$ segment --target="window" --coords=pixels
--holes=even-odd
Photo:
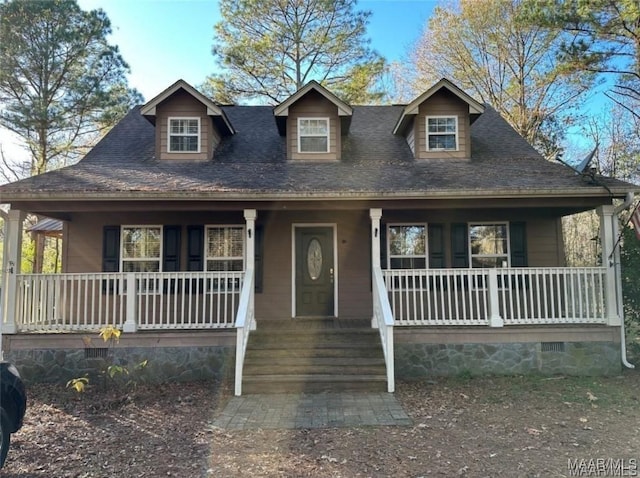
[[[426,234],[427,228],[426,224],[404,225],[397,225],[389,224],[387,230],[388,254],[389,268],[394,269],[423,269],[427,268],[427,239]]]
[[[162,226],[122,226],[121,255],[121,272],[158,272],[161,270],[162,230]]]
[[[191,153],[198,153],[200,149],[200,118],[169,118],[169,139],[168,152]]]
[[[206,259],[206,271],[244,271],[244,226],[208,226],[206,229],[206,245],[205,249]]]
[[[329,118],[298,118],[298,152],[303,153],[325,153],[329,152]]]
[[[508,232],[508,227],[507,223],[499,223],[497,224],[469,224],[469,242],[471,262],[471,267],[476,268],[486,268],[509,267]]]
[[[427,151],[458,151],[458,146],[457,134],[458,132],[458,122],[457,117],[438,116],[426,117],[427,141]]]

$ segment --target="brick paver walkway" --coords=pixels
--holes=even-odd
[[[399,426],[412,425],[411,420],[395,397],[389,393],[323,393],[319,394],[293,394],[249,395],[238,397],[233,397],[212,424],[216,427],[230,429],[255,429],[259,428],[288,429],[346,427],[394,425]]]

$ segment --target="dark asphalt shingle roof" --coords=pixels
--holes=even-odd
[[[179,195],[203,197],[228,194],[239,198],[257,195],[292,198],[308,195],[353,197],[361,195],[372,198],[404,193],[411,195],[479,195],[497,192],[537,195],[544,191],[563,191],[584,188],[585,193],[603,188],[589,183],[565,166],[545,160],[489,106],[471,127],[472,160],[415,160],[405,138],[391,134],[402,111],[402,106],[355,106],[349,134],[343,138],[342,160],[335,162],[295,162],[286,160],[285,138],[279,135],[271,106],[232,106],[223,108],[237,133],[223,139],[211,161],[160,161],[155,158],[155,128],[135,108],[78,164],[0,187],[0,200],[8,202],[15,197],[23,198],[27,192],[52,197],[79,194],[87,197],[114,194],[158,197]],[[609,178],[609,187],[627,190],[629,185]]]

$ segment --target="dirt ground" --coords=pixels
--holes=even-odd
[[[414,422],[414,426],[345,428],[341,429],[231,431],[211,428],[212,419],[230,397],[228,387],[212,383],[175,384],[159,387],[139,386],[134,392],[89,390],[81,396],[61,386],[30,386],[29,409],[23,429],[14,435],[3,477],[211,477],[260,476],[307,477],[408,477],[441,476],[504,477],[623,476],[615,471],[640,474],[640,372],[630,371],[617,378],[520,377],[439,379],[422,383],[398,383],[396,395]]]

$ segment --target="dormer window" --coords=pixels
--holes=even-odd
[[[329,153],[329,118],[298,118],[298,153]]]
[[[200,118],[196,117],[188,117],[182,118],[168,117],[169,127],[169,133],[168,152],[173,153],[200,153]]]
[[[458,120],[457,116],[426,116],[427,151],[458,151]]]

